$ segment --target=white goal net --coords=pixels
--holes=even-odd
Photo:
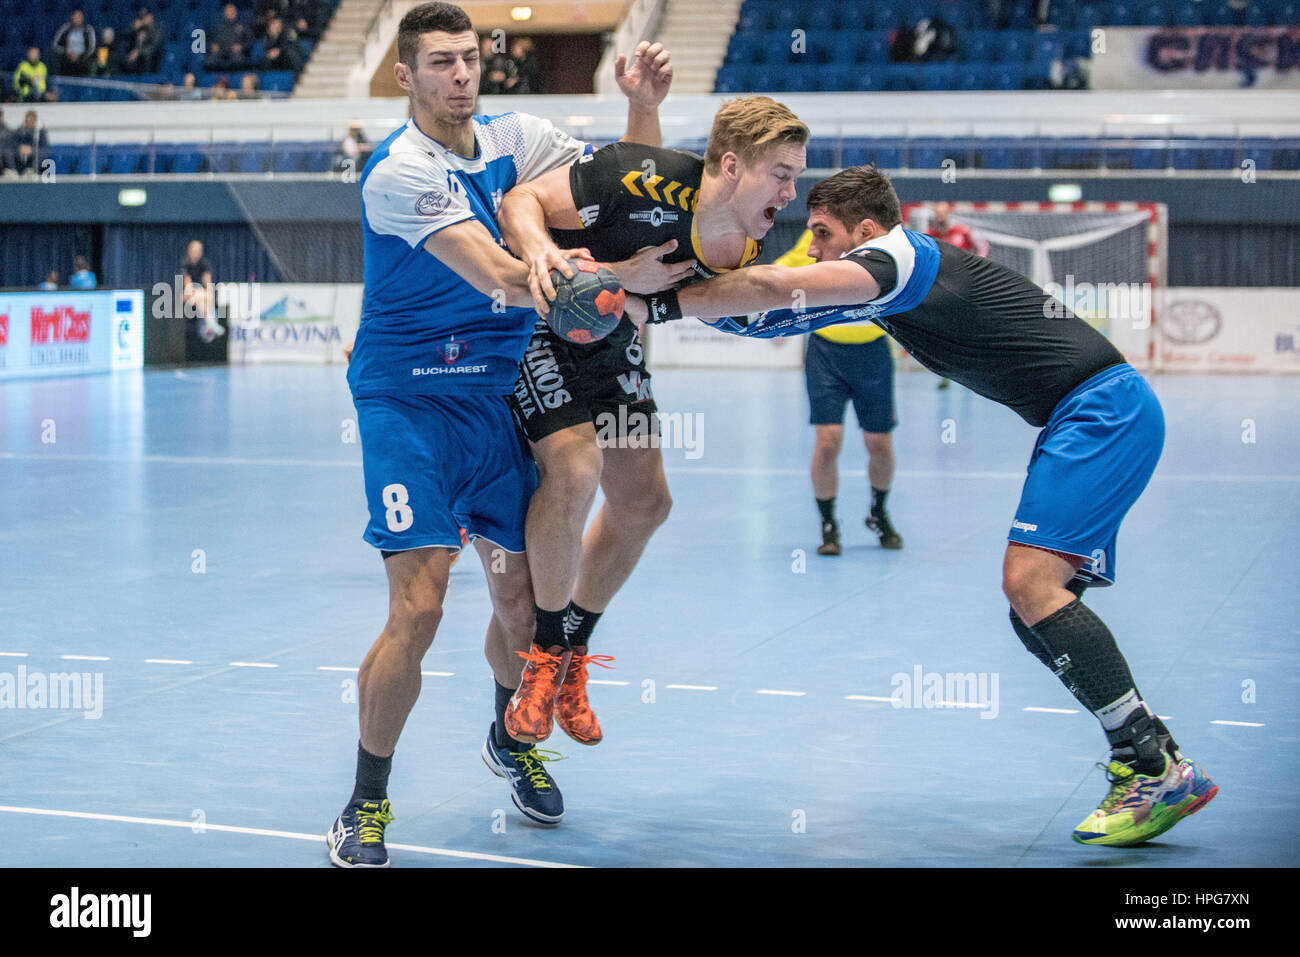
[[[1166,281],[1166,216],[1163,204],[1131,202],[1081,202],[1061,204],[1030,202],[953,202],[950,223],[970,227],[979,248],[986,244],[990,258],[1020,272],[1109,337],[1132,365],[1145,370],[1157,366],[1155,317]],[[935,220],[932,203],[909,203],[902,208],[905,226],[925,233]]]

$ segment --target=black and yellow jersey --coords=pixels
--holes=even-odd
[[[692,153],[618,141],[587,156],[570,168],[570,186],[583,230],[551,230],[552,238],[561,249],[586,247],[597,261],[616,262],[628,259],[640,249],[676,239],[679,246],[662,260],[669,263],[696,259],[695,278],[710,278],[732,268],[707,264],[704,259],[694,217],[704,165],[703,159]],[[761,242],[748,237],[740,267],[754,263],[761,253]]]

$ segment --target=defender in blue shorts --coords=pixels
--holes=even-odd
[[[854,233],[856,245],[839,260],[800,267],[758,266],[641,300],[628,297],[634,318],[727,317],[734,313],[780,307],[800,291],[808,305],[805,311],[778,310],[739,318],[722,318],[715,327],[744,336],[793,335],[845,320],[871,319],[892,335],[926,367],[1018,412],[1030,425],[1043,427],[1035,447],[1004,560],[1003,589],[1011,604],[1011,624],[1022,642],[1100,722],[1111,748],[1106,799],[1072,834],[1080,843],[1125,846],[1149,841],[1210,801],[1218,789],[1194,762],[1182,756],[1162,720],[1146,705],[1108,627],[1080,600],[1087,585],[1110,585],[1116,578],[1115,539],[1121,520],[1148,483],[1163,445],[1164,416],[1148,384],[1103,336],[1038,287],[1010,269],[902,227],[898,199],[887,177],[872,167],[852,167],[816,185],[808,195],[808,208],[832,215]]]
[[[544,120],[523,114],[473,115],[480,71],[478,39],[465,12],[449,3],[427,3],[408,11],[399,25],[396,80],[410,97],[412,119],[377,146],[361,177],[365,263],[362,317],[347,376],[357,409],[369,519],[364,538],[382,551],[390,590],[389,620],[359,669],[360,732],[354,793],[328,834],[331,862],[340,867],[387,867],[384,828],[393,819],[386,788],[396,743],[421,687],[420,663],[440,624],[450,565],[466,528],[484,564],[493,611],[485,647],[495,678],[497,716],[481,752],[492,773],[508,780],[518,810],[538,823],[557,824],[563,815],[563,799],[535,746],[505,736],[502,713],[518,686],[534,623],[534,604],[524,547],[524,520],[538,478],[507,402],[536,319],[528,282],[529,268],[503,249],[495,217],[502,196],[517,183],[574,162],[593,151]],[[628,135],[658,141],[657,110],[672,77],[667,53],[643,43],[626,73],[621,58],[615,72],[630,101]]]

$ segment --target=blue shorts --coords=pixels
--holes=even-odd
[[[435,396],[428,395],[392,395],[355,399],[362,450],[365,488],[370,518],[363,537],[368,543],[387,551],[403,551],[432,545],[460,549],[460,527],[511,552],[525,551],[524,528],[529,502],[538,482],[535,464],[515,423],[506,396],[487,395]]]
[[[812,425],[838,425],[843,423],[846,403],[851,399],[860,429],[873,433],[890,432],[897,424],[894,403],[894,368],[887,338],[883,336],[866,343],[836,343],[814,334],[808,337],[805,376],[811,411],[810,420]]]
[[[1009,540],[1083,557],[1086,561],[1078,576],[1099,586],[1113,584],[1116,579],[1116,538],[1121,521],[1147,485],[1159,459],[1164,439],[1164,417],[1158,401],[1146,380],[1128,364],[1109,367],[1079,385],[1058,403],[1036,442]]]

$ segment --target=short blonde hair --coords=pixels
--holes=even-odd
[[[810,136],[810,130],[788,107],[765,96],[746,96],[724,102],[715,115],[705,154],[705,170],[713,174],[718,170],[722,156],[729,151],[737,154],[745,163],[752,163],[770,144],[779,143],[806,144]]]

